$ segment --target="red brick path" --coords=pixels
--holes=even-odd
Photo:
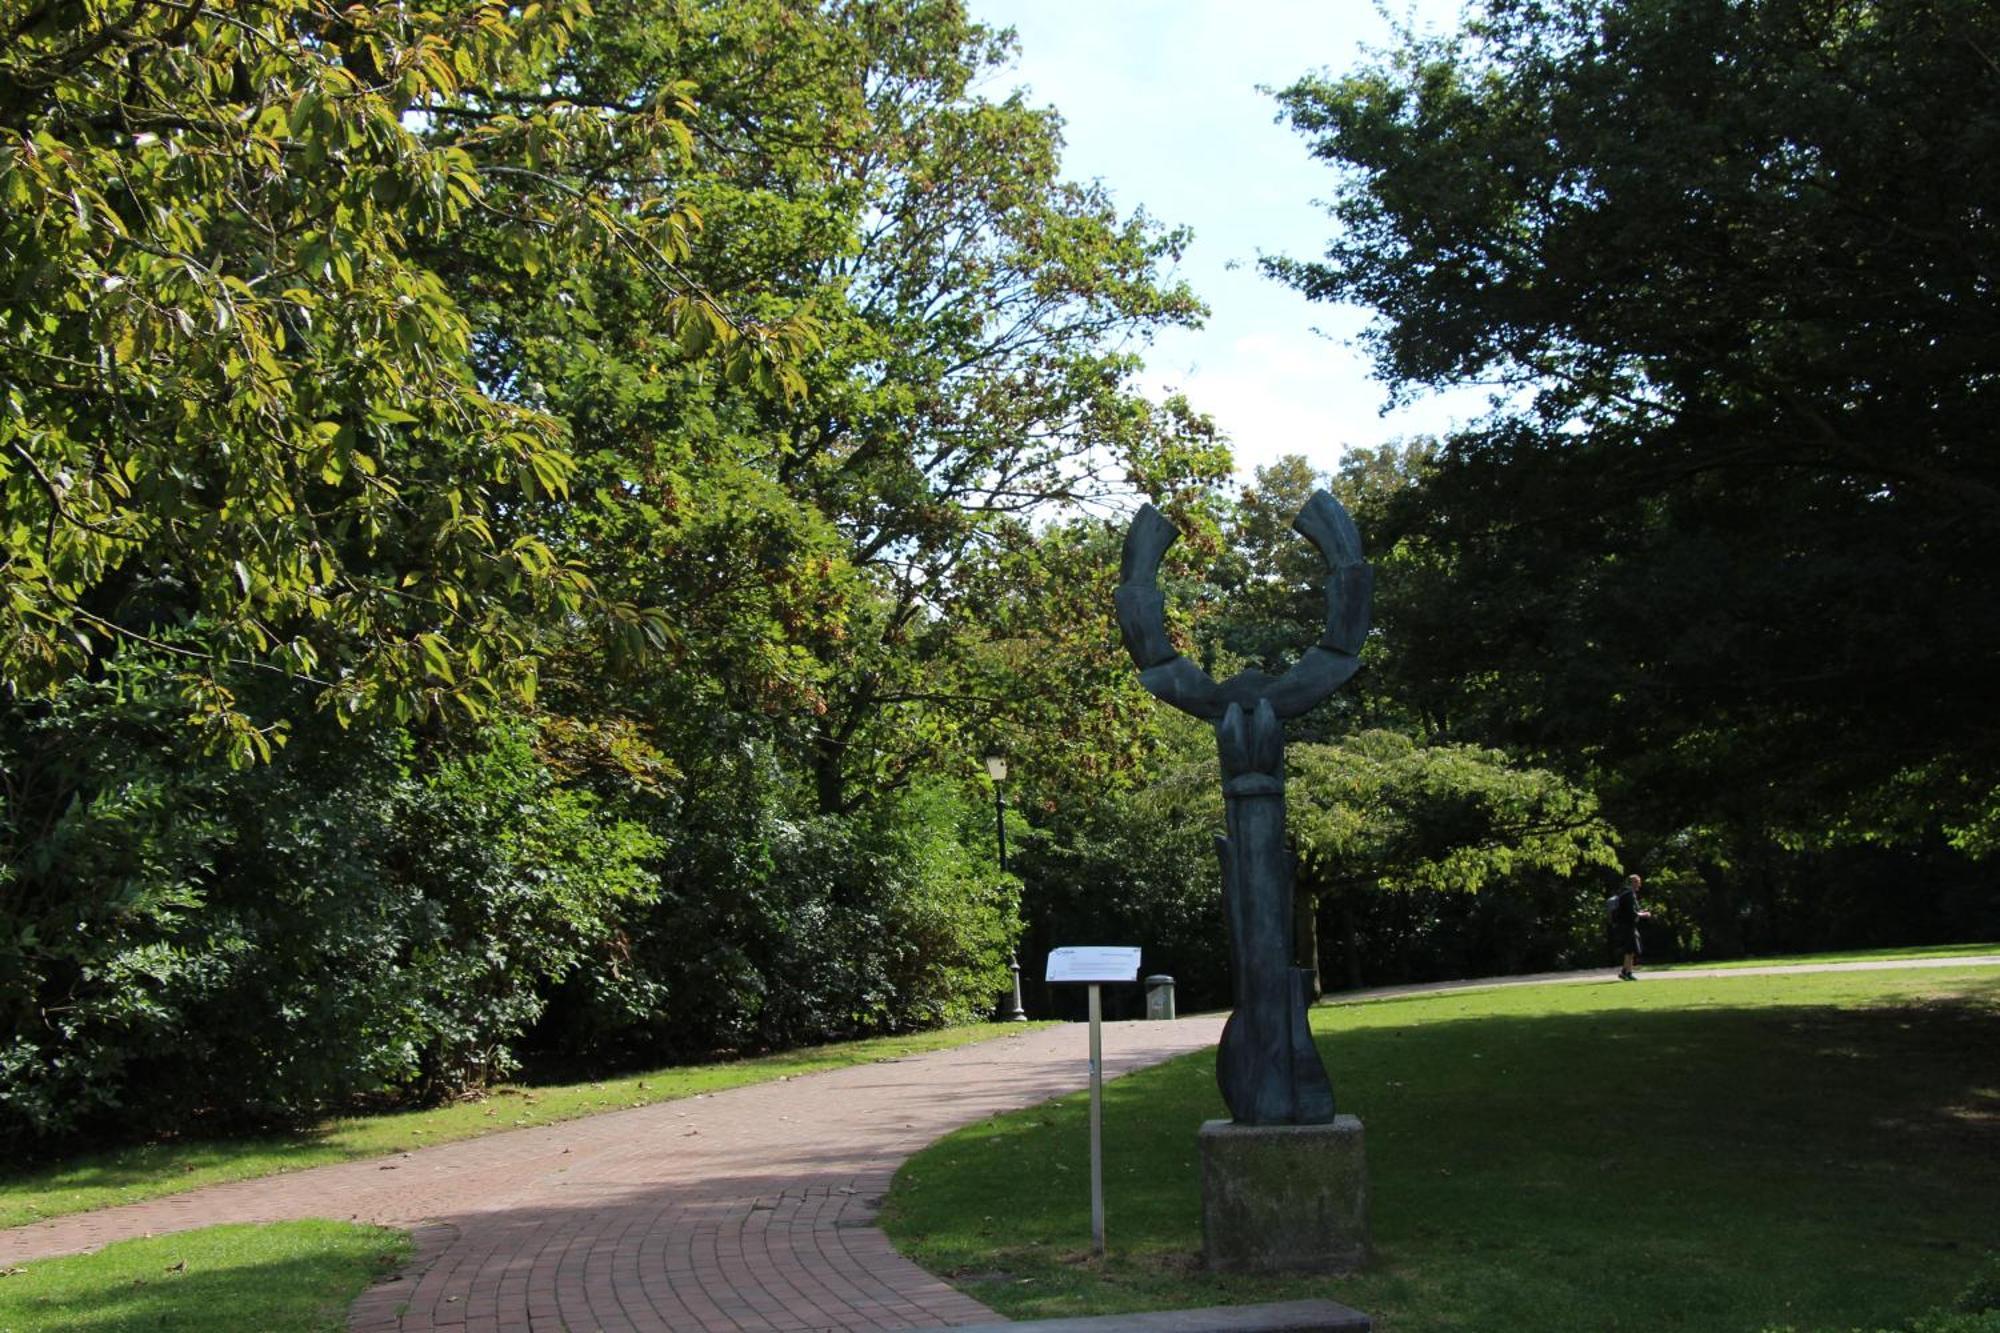
[[[205,1189],[0,1232],[0,1267],[131,1237],[226,1222],[329,1217],[416,1228],[418,1256],[400,1277],[364,1293],[351,1312],[352,1330],[727,1330],[876,1329],[995,1321],[998,1316],[895,1254],[872,1218],[902,1159],[956,1126],[1080,1088],[1088,1082],[1085,1028],[1069,1024],[948,1050],[377,1158]],[[1223,1018],[1206,1016],[1169,1023],[1106,1023],[1103,1046],[1108,1077],[1215,1043]]]

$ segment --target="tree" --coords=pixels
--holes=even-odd
[[[1271,268],[1313,298],[1363,301],[1380,315],[1371,338],[1379,370],[1398,390],[1495,380],[1514,394],[1487,423],[1450,440],[1422,484],[1403,496],[1390,534],[1450,571],[1427,589],[1428,613],[1399,630],[1406,659],[1463,698],[1450,729],[1520,745],[1547,761],[1618,776],[1605,798],[1660,831],[1715,817],[1769,827],[1910,833],[1936,818],[1971,831],[2000,788],[2000,742],[1985,695],[2000,659],[2000,452],[1993,449],[2000,367],[1992,256],[1999,251],[2000,13],[1977,0],[1724,3],[1720,0],[1492,0],[1455,36],[1409,39],[1378,63],[1341,78],[1309,77],[1281,94],[1290,121],[1342,175],[1332,212],[1342,228],[1321,261],[1278,260]]]
[[[1421,681],[1403,670],[1401,626],[1407,618],[1424,614],[1426,589],[1435,572],[1414,543],[1385,541],[1393,501],[1426,474],[1435,448],[1427,439],[1347,449],[1332,474],[1318,470],[1302,455],[1289,455],[1259,469],[1232,504],[1219,505],[1222,549],[1201,595],[1213,601],[1202,611],[1200,634],[1204,658],[1219,658],[1210,674],[1228,675],[1239,661],[1281,675],[1324,630],[1324,561],[1290,526],[1314,491],[1328,488],[1354,517],[1375,576],[1371,635],[1363,651],[1363,671],[1331,701],[1295,727],[1298,739],[1322,739],[1360,727],[1416,726],[1435,733],[1434,709]]]
[[[1280,676],[1323,631],[1326,612],[1320,589],[1325,577],[1325,560],[1310,543],[1292,531],[1291,524],[1314,492],[1326,486],[1328,478],[1301,455],[1289,455],[1256,470],[1254,480],[1222,512],[1223,547],[1211,575],[1214,605],[1203,624],[1205,658],[1220,655]]]
[[[1058,176],[1059,120],[1019,98],[982,95],[1009,47],[951,3],[622,5],[579,27],[556,78],[570,101],[614,123],[653,104],[669,81],[694,103],[692,148],[673,192],[704,220],[685,272],[745,316],[766,319],[809,305],[817,344],[796,362],[804,393],[747,395],[702,366],[661,357],[677,333],[647,275],[604,264],[555,289],[487,261],[511,244],[505,220],[481,214],[456,233],[451,278],[481,330],[482,377],[527,387],[569,426],[579,469],[568,493],[510,509],[506,521],[543,536],[608,594],[669,611],[665,642],[632,671],[588,628],[568,638],[546,670],[545,706],[574,720],[601,781],[628,760],[654,747],[674,813],[662,904],[633,925],[637,964],[673,991],[631,1030],[659,1043],[790,1039],[853,1014],[902,1023],[912,1011],[870,971],[879,949],[898,948],[908,875],[879,873],[864,849],[972,773],[977,750],[1004,737],[1040,800],[1130,763],[1132,713],[1146,704],[1111,633],[1104,525],[1057,520],[1063,505],[1139,491],[1187,507],[1228,462],[1211,426],[1179,403],[1150,404],[1135,391],[1133,343],[1156,325],[1195,319],[1200,306],[1162,272],[1183,239]],[[623,159],[607,152],[568,160],[582,176],[624,180]],[[475,105],[440,109],[441,128],[487,115]],[[708,1010],[694,997],[708,977],[727,977]],[[954,967],[949,950],[929,948],[931,973]],[[987,922],[1012,923],[1012,903],[996,899]],[[823,921],[824,946],[799,933],[805,921]],[[796,804],[801,774],[815,810]]]
[[[1322,901],[1341,913],[1349,985],[1360,985],[1359,911],[1383,895],[1459,897],[1510,888],[1517,893],[1537,875],[1566,880],[1583,866],[1617,867],[1613,834],[1591,795],[1551,772],[1514,765],[1501,752],[1463,745],[1425,746],[1395,732],[1374,729],[1328,744],[1294,745],[1288,754],[1287,810],[1300,868],[1294,903],[1301,964],[1320,974],[1317,922]],[[1515,970],[1532,954],[1528,931],[1559,937],[1575,932],[1580,914],[1588,927],[1598,924],[1598,894],[1568,890],[1556,896],[1559,912],[1530,913],[1520,924],[1522,938],[1502,955],[1499,970]],[[1381,956],[1399,948],[1399,941],[1376,941]]]
[[[568,496],[543,499],[516,516],[609,591],[677,611],[652,712],[662,722],[720,704],[763,717],[813,775],[824,811],[841,814],[917,780],[941,759],[964,756],[1024,694],[979,664],[982,565],[1003,564],[1027,577],[1030,523],[1067,505],[1140,492],[1171,502],[1226,471],[1228,457],[1209,424],[1176,400],[1154,405],[1135,390],[1136,345],[1153,328],[1199,318],[1195,297],[1163,274],[1186,237],[1114,210],[1105,191],[1059,177],[1060,122],[1053,112],[979,91],[1008,58],[1010,41],[937,0],[810,7],[763,0],[754,3],[621,6],[580,27],[553,76],[568,101],[615,126],[673,96],[690,100],[691,151],[677,167],[671,196],[703,219],[702,244],[680,269],[745,316],[769,320],[809,307],[817,345],[795,363],[803,393],[742,394],[704,367],[661,358],[682,323],[645,275],[606,266],[558,289],[488,261],[513,243],[507,220],[482,214],[457,241],[454,273],[481,325],[484,378],[528,387],[571,427],[581,470]],[[651,168],[627,163],[613,137],[567,160],[579,175],[642,187]],[[439,125],[482,125],[489,109],[480,104],[438,107]]]
[[[1094,762],[1097,651],[1036,659],[1037,681],[1009,673],[1035,641],[1010,608],[956,617],[998,589],[1063,611],[1053,629],[1083,648],[1073,607],[1099,569],[1087,540],[1041,539],[1039,506],[1131,488],[1166,498],[1227,465],[1207,422],[1135,394],[1130,338],[1199,309],[1161,270],[1181,239],[1058,177],[1054,114],[976,92],[1006,46],[952,4],[715,4],[332,7],[307,1],[207,9],[160,2],[8,11],[0,109],[0,311],[13,416],[0,423],[9,696],[0,718],[0,992],[0,1053],[13,1069],[68,1069],[18,1115],[45,1130],[146,1120],[164,1101],[60,1110],[81,1080],[123,1096],[131,1048],[266,1050],[301,1069],[286,1106],[477,1082],[526,1039],[598,1057],[763,1045],[959,1019],[987,1005],[1016,924],[1015,885],[992,864],[986,790],[967,791],[955,763],[1023,698],[1052,720],[1050,753]],[[291,999],[325,973],[235,968],[239,903],[300,904],[286,947],[343,960],[383,940],[384,980],[343,989],[351,1038],[318,1067],[229,1003],[269,981]],[[437,797],[434,863],[379,830]],[[227,1114],[230,1090],[199,1078],[174,1085],[180,1111]],[[588,865],[574,870],[512,819],[549,823]],[[129,771],[108,759],[122,744],[162,758]],[[205,752],[183,724],[190,707],[220,745]],[[452,948],[486,932],[505,958]],[[506,727],[467,719],[505,703]]]
[[[558,982],[619,955],[624,920],[657,895],[662,840],[587,792],[560,785],[526,724],[499,723],[428,763],[406,728],[308,715],[271,762],[236,768],[206,753],[180,715],[168,663],[133,653],[113,660],[103,681],[68,681],[45,709],[0,714],[0,1143],[25,1152],[84,1134],[156,1134],[193,1127],[306,1120],[361,1098],[452,1095],[508,1072]],[[20,796],[49,789],[82,793],[53,811]]]
[[[671,84],[639,115],[608,124],[548,90],[586,5],[403,4],[369,7],[286,0],[235,6],[93,2],[9,5],[0,14],[0,671],[10,697],[30,695],[136,645],[179,661],[189,708],[235,760],[267,757],[294,707],[253,720],[235,702],[245,669],[293,677],[339,713],[428,714],[449,701],[471,712],[532,689],[540,626],[579,614],[653,627],[646,609],[607,598],[535,534],[495,532],[508,506],[566,492],[574,469],[563,426],[525,386],[476,373],[479,332],[431,259],[471,219],[505,213],[510,244],[495,263],[546,280],[611,256],[646,273],[685,346],[734,340],[738,376],[786,387],[754,350],[785,342],[784,332],[735,322],[684,273],[696,216],[663,187],[623,193],[573,171],[574,157],[613,150],[663,181],[690,150],[686,98]],[[439,120],[452,105],[477,105],[480,120]]]
[[[1230,1004],[1230,977],[1215,836],[1223,827],[1223,807],[1213,728],[1141,696],[1148,713],[1137,721],[1143,758],[1127,780],[1077,783],[1061,799],[1034,806],[1034,827],[1025,833],[1011,859],[1024,880],[1030,944],[1023,957],[1037,957],[1042,949],[1087,940],[1139,944],[1147,970],[1175,976],[1180,1004],[1189,1010]]]
[[[837,96],[804,99],[795,122],[733,113],[718,138],[702,206],[713,237],[778,216],[801,221],[774,232],[788,247],[757,268],[811,299],[824,336],[821,351],[801,365],[809,391],[797,405],[768,401],[753,410],[782,484],[838,528],[861,584],[838,635],[814,645],[827,670],[820,689],[795,716],[824,810],[840,812],[911,781],[927,765],[967,748],[1008,703],[966,665],[967,626],[981,622],[972,565],[991,557],[1019,565],[1034,549],[1017,538],[1020,523],[1056,507],[1134,490],[1164,497],[1227,469],[1210,427],[1180,403],[1150,404],[1135,391],[1136,344],[1157,326],[1194,321],[1202,310],[1186,287],[1161,275],[1186,239],[1141,217],[1121,218],[1102,189],[1065,182],[1058,174],[1059,119],[1016,95],[992,101],[976,91],[1009,54],[1009,38],[971,23],[958,5],[908,1],[886,6],[838,6],[805,21],[784,5],[719,6],[710,17],[761,59],[784,43],[829,43],[842,84]],[[726,105],[744,72],[726,63],[696,77]]]

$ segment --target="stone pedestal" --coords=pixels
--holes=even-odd
[[[1202,1164],[1204,1253],[1211,1269],[1245,1272],[1295,1271],[1344,1272],[1362,1265],[1369,1256],[1366,1174],[1362,1123],[1353,1115],[1339,1115],[1329,1124],[1252,1126],[1221,1120],[1205,1122],[1199,1133]]]

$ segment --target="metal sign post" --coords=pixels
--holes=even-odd
[[[1135,982],[1139,973],[1140,950],[1135,947],[1080,947],[1055,949],[1050,953],[1045,978],[1046,982],[1088,983],[1090,1107],[1090,1169],[1092,1253],[1101,1257],[1105,1251],[1105,1219],[1102,1160],[1102,1021],[1101,982]]]
[[[1090,1167],[1092,1252],[1101,1258],[1105,1250],[1105,1228],[1102,1167],[1102,1061],[1101,1038],[1101,993],[1099,983],[1090,983],[1088,989],[1090,1075]]]

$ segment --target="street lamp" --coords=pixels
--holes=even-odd
[[[984,764],[994,787],[996,815],[996,835],[1000,870],[1005,875],[1007,866],[1004,820],[1004,800],[1003,785],[1008,773],[1007,759],[995,751],[984,756]],[[1021,970],[1014,947],[1010,944],[1011,995],[1008,1007],[1001,1016],[1004,1021],[1024,1022],[1027,1018],[1022,1002],[1021,987]]]

